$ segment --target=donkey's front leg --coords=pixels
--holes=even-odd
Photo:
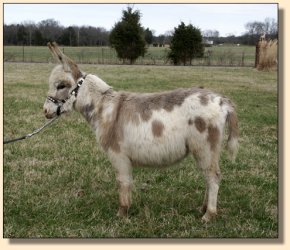
[[[119,185],[119,209],[117,215],[120,217],[126,217],[128,216],[128,212],[132,202],[131,193],[131,183],[128,182],[120,179],[118,179]]]
[[[132,176],[132,169],[130,160],[127,157],[123,156],[116,156],[116,154],[113,160],[112,159],[112,164],[116,170],[116,179],[118,184],[119,192],[119,208],[118,213],[117,215],[121,217],[127,217],[128,215],[128,211],[130,207],[132,202],[132,198],[131,196],[133,179]]]
[[[117,172],[117,179],[119,190],[119,208],[118,213],[117,215],[121,217],[127,217],[128,215],[128,211],[130,207],[132,202],[132,198],[131,194],[132,190],[132,173],[131,166],[125,165],[123,165],[118,167]]]

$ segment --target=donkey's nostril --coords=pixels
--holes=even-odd
[[[54,117],[54,114],[50,114],[47,110],[44,110],[45,116],[47,119],[50,119]]]

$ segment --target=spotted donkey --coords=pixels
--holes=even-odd
[[[96,135],[97,140],[108,157],[111,163],[116,170],[116,176],[119,188],[119,216],[128,216],[128,210],[131,205],[132,171],[132,166],[150,166],[154,167],[170,165],[186,157],[189,153],[193,155],[206,180],[206,190],[203,205],[204,214],[202,220],[209,221],[217,212],[217,198],[221,174],[219,166],[219,161],[225,124],[228,124],[229,132],[227,147],[230,157],[234,161],[238,148],[238,133],[237,116],[232,102],[227,98],[202,88],[177,89],[173,91],[154,93],[144,93],[118,92],[114,90],[96,75],[90,74],[85,75],[72,60],[63,54],[55,43],[48,43],[49,48],[60,64],[53,69],[50,75],[48,97],[44,104],[44,113],[47,118],[52,118],[62,113],[66,113],[74,109],[82,114],[89,124]]]

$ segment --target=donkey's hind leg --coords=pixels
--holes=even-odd
[[[203,173],[205,177],[206,184],[205,199],[204,197],[203,208],[203,212],[206,212],[205,213],[202,218],[202,220],[206,222],[211,220],[217,213],[217,201],[219,186],[221,175],[218,163],[212,162],[208,169],[203,169]]]
[[[205,146],[202,151],[201,149],[198,155],[195,155],[196,160],[199,167],[201,169],[205,179],[206,185],[206,189],[203,202],[202,211],[205,213],[202,218],[203,221],[210,221],[217,213],[217,200],[220,180],[221,178],[221,172],[219,166],[219,159],[220,149],[221,145],[217,144],[215,150],[213,150],[209,147]]]

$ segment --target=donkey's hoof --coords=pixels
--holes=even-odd
[[[128,207],[120,207],[118,211],[117,216],[121,218],[127,218],[128,216]]]
[[[202,220],[204,222],[208,222],[213,219],[216,215],[216,212],[212,212],[208,211],[203,215]]]

